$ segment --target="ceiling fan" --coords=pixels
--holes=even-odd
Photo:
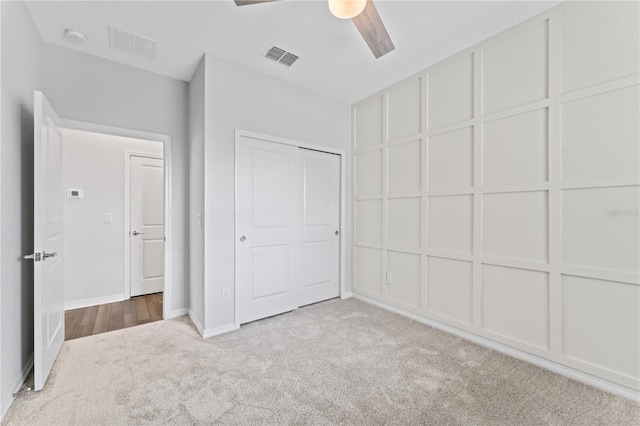
[[[351,19],[354,23],[372,52],[377,59],[395,49],[395,47],[374,5],[372,0],[328,0],[330,10],[334,16],[344,19]],[[272,2],[277,0],[235,0],[236,6],[241,6]]]

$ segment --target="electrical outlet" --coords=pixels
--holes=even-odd
[[[388,284],[392,284],[392,274],[389,272],[387,272],[386,275],[386,283]]]
[[[202,224],[202,214],[200,213],[197,214],[196,223],[199,226],[203,225]]]
[[[226,287],[222,288],[222,299],[225,300],[230,298],[230,287]]]

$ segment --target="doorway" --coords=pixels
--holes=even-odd
[[[123,248],[130,244],[129,238],[131,229],[123,223],[124,208],[118,213],[113,209],[105,210],[99,203],[110,197],[118,198],[117,193],[124,189],[124,170],[119,174],[120,182],[118,191],[112,187],[99,189],[100,184],[111,183],[114,176],[92,175],[87,179],[93,179],[92,186],[88,185],[89,180],[79,179],[77,185],[64,181],[63,173],[71,169],[83,171],[99,169],[107,157],[105,152],[95,148],[83,157],[63,163],[64,144],[69,138],[69,132],[76,132],[86,139],[110,136],[133,139],[156,144],[158,151],[155,155],[163,157],[162,182],[162,202],[155,201],[156,210],[161,205],[164,231],[163,246],[171,242],[171,140],[168,136],[89,123],[61,119],[41,91],[34,91],[34,252],[22,257],[33,261],[34,273],[34,390],[42,390],[65,338],[65,311],[75,308],[98,306],[96,317],[105,301],[102,297],[116,297],[122,305],[121,313],[123,323],[125,294],[123,290],[124,272],[110,280],[116,283],[120,289],[119,294],[109,294],[94,298],[72,298],[66,284],[71,280],[68,272],[76,270],[67,266],[67,254],[75,249],[80,258],[94,254],[100,249],[108,237],[113,235],[122,237],[119,247]],[[100,256],[94,257],[95,263],[89,266],[80,261],[81,269],[93,281],[103,276],[108,269],[104,267],[113,258],[123,259],[121,254],[110,246]],[[160,310],[163,319],[170,312],[171,300],[171,258],[168,250],[163,250],[164,263],[161,268],[164,278],[163,304]],[[86,198],[92,205],[98,202],[98,207],[88,209],[90,221],[83,225],[66,216],[65,207]],[[65,239],[65,224],[70,225],[80,234],[85,233],[89,238],[89,243],[83,246]],[[72,290],[81,292],[86,283],[81,282]],[[109,321],[117,316],[110,305]],[[120,217],[120,230],[113,224]],[[118,160],[124,169],[122,153]],[[90,190],[84,193],[85,183]],[[154,187],[160,187],[156,180]],[[123,206],[125,199],[119,199]]]
[[[62,132],[62,177],[65,196],[63,214],[65,226],[64,241],[65,267],[65,340],[72,339],[133,326],[162,319],[165,284],[165,214],[164,209],[165,187],[164,148],[162,142],[91,131],[63,128]]]

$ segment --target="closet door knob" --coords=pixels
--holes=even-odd
[[[240,242],[245,242],[246,240],[246,236],[241,236],[240,238]]]

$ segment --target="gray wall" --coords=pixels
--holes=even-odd
[[[33,251],[33,109],[34,89],[40,89],[41,84],[40,63],[41,42],[37,31],[23,2],[1,2],[1,91],[2,95],[1,118],[0,171],[1,175],[0,202],[0,248],[1,252],[0,287],[1,298],[0,315],[1,384],[2,416],[6,411],[13,399],[11,394],[22,382],[25,369],[29,369],[33,350],[33,270],[31,261],[20,261],[21,256]]]
[[[172,312],[183,314],[188,307],[188,228],[187,224],[188,210],[188,128],[189,88],[187,83],[158,75],[65,48],[45,43],[42,50],[43,90],[51,104],[61,118],[76,120],[129,129],[169,135],[172,139],[171,165],[172,169],[172,211],[173,241],[167,242],[172,258]]]
[[[235,189],[234,149],[236,129],[248,131],[345,150],[348,164],[346,175],[347,200],[351,198],[350,106],[247,68],[214,57],[206,53],[205,86],[205,231],[205,331],[224,329],[234,323],[234,298],[221,300],[221,288],[228,286],[234,289],[235,281],[234,261]],[[349,219],[344,225],[346,241],[351,241],[351,223]],[[349,204],[346,208],[346,217],[351,218],[351,209]],[[350,253],[348,252],[345,264],[350,265]],[[350,267],[345,274],[350,278]]]

